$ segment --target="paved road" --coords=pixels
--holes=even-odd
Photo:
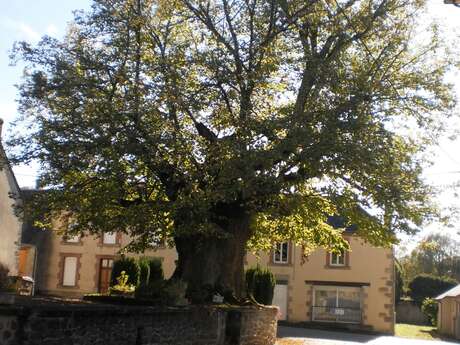
[[[334,345],[345,344],[350,345],[354,344],[385,345],[448,345],[459,344],[455,342],[439,341],[422,340],[408,339],[389,336],[383,336],[367,335],[351,333],[319,330],[278,326],[278,338],[283,339],[287,338],[298,341],[302,340],[304,345]]]

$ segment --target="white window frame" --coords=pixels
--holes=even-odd
[[[346,266],[346,253],[344,252],[342,252],[342,254],[332,253],[334,252],[330,253],[330,266],[337,266],[341,267]],[[339,262],[342,261],[344,262]],[[335,257],[335,261],[334,259]],[[340,260],[341,259],[343,260]]]
[[[102,238],[102,243],[105,245],[116,245],[117,243],[117,232],[113,231],[115,232],[104,232]],[[108,239],[110,239],[113,238],[113,241],[108,241]],[[109,236],[111,237],[106,237]]]
[[[77,256],[73,256],[69,255],[64,257],[63,260],[62,284],[62,286],[67,287],[76,287],[77,285],[78,265],[79,259]],[[74,267],[69,266],[70,264],[70,260],[72,259]],[[70,268],[71,269],[75,270],[73,272],[71,271],[69,272]]]
[[[289,242],[281,242],[276,244],[273,253],[273,263],[278,264],[288,264],[289,262],[289,251],[290,249]],[[285,261],[283,258],[284,255],[283,255],[286,250],[286,257]],[[277,252],[279,252],[279,258],[277,258]],[[284,244],[285,246],[286,244],[285,249],[284,248]]]

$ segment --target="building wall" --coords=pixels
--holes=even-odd
[[[15,276],[18,272],[18,252],[19,248],[22,224],[19,218],[15,215],[15,211],[12,205],[16,205],[21,201],[10,198],[10,195],[13,194],[19,197],[19,190],[13,174],[9,166],[6,161],[5,154],[0,142],[0,240],[0,262],[6,265],[10,270],[9,274]],[[0,124],[0,134],[1,132],[1,122]]]
[[[99,272],[100,259],[109,258],[116,259],[119,255],[120,249],[129,244],[130,240],[127,235],[119,233],[119,244],[115,245],[111,245],[103,244],[101,239],[94,236],[87,236],[82,238],[79,243],[66,243],[61,236],[48,231],[48,235],[42,246],[38,251],[38,264],[36,280],[38,292],[41,293],[55,295],[80,295],[88,293],[98,292]],[[162,259],[164,272],[166,279],[170,277],[174,271],[177,254],[174,249],[164,247],[153,250],[149,250],[142,254],[126,254],[130,256],[138,257],[142,256],[151,257],[158,257]],[[63,261],[65,256],[75,256],[79,259],[77,266],[78,270],[76,287],[68,287],[62,286]]]
[[[452,337],[456,337],[455,330],[455,325],[457,320],[460,316],[460,311],[458,306],[460,303],[460,297],[446,297],[439,302],[438,319],[438,329],[441,334],[446,335]],[[456,335],[460,337],[460,333]]]
[[[376,248],[371,246],[354,236],[350,236],[349,240],[351,248],[347,267],[333,268],[327,265],[328,256],[327,252],[321,249],[317,250],[307,257],[302,265],[302,249],[294,246],[290,264],[284,266],[272,264],[268,255],[262,255],[258,261],[262,264],[267,263],[277,280],[288,281],[288,307],[287,320],[293,322],[312,322],[313,286],[320,286],[324,283],[339,286],[354,283],[361,288],[363,319],[362,324],[371,328],[376,331],[394,334],[394,263],[392,249]],[[248,260],[249,265],[257,264],[257,257],[251,256]]]
[[[363,317],[362,325],[378,332],[394,333],[394,269],[393,254],[391,249],[376,248],[364,243],[353,235],[348,238],[352,251],[348,253],[347,266],[340,268],[332,268],[327,265],[328,254],[323,250],[318,250],[308,256],[303,264],[301,248],[290,246],[289,255],[289,262],[285,264],[273,264],[272,254],[262,253],[257,256],[250,254],[247,257],[246,267],[252,266],[257,263],[268,266],[275,275],[276,279],[288,285],[287,320],[291,322],[308,322],[312,320],[313,287],[320,282],[330,282],[358,284],[361,289]],[[101,243],[100,239],[93,237],[84,237],[80,243],[71,244],[63,242],[62,237],[49,232],[43,248],[39,249],[38,290],[42,293],[61,295],[80,295],[86,293],[97,292],[98,282],[98,266],[100,258],[117,256],[118,249],[129,243],[129,238],[122,234],[119,246],[108,246]],[[79,263],[79,270],[77,288],[62,287],[60,283],[62,272],[62,258],[66,255],[73,255],[78,257]],[[163,266],[166,278],[170,277],[174,271],[177,254],[173,248],[160,248],[146,252],[141,256],[163,257]]]

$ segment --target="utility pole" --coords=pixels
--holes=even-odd
[[[452,4],[457,7],[460,7],[460,0],[444,0],[444,3],[447,4]]]

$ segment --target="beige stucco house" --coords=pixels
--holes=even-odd
[[[16,215],[15,206],[20,206],[21,201],[20,196],[20,190],[2,145],[1,140],[1,135],[3,122],[0,118],[0,262],[8,267],[10,275],[15,276],[18,274],[18,258],[21,236],[22,222]]]
[[[460,339],[460,284],[451,289],[435,298],[438,302],[438,322],[437,327],[439,332],[444,335],[458,339]]]
[[[352,250],[344,255],[335,255],[319,249],[306,258],[302,256],[302,250],[288,242],[278,244],[271,253],[256,256],[249,254],[246,261],[248,267],[259,263],[270,268],[277,280],[275,289],[274,304],[280,307],[280,318],[289,322],[317,323],[367,329],[379,332],[394,333],[394,265],[392,249],[388,249],[372,247],[350,232],[344,234]],[[50,231],[45,232],[29,227],[25,235],[30,243],[37,243],[37,273],[35,277],[39,293],[59,295],[81,295],[87,293],[107,291],[112,264],[118,255],[118,251],[130,242],[129,237],[121,233],[109,233],[99,238],[92,236],[63,238]],[[174,248],[160,247],[155,250],[146,251],[142,256],[161,257],[166,278],[171,276],[175,268],[176,252]]]

